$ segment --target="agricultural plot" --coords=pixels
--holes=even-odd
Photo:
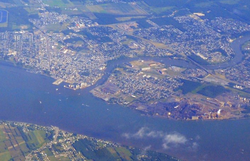
[[[31,26],[33,26],[29,20],[29,12],[22,7],[17,6],[19,7],[14,7],[6,8],[6,9],[8,12],[8,26],[7,30],[21,29],[23,27],[21,26],[26,26],[27,29],[30,29]]]
[[[151,154],[150,155],[146,154],[142,154],[142,150],[136,148],[132,148],[124,146],[108,144],[103,143],[105,142],[94,140],[96,139],[81,139],[73,144],[73,147],[85,157],[90,160],[109,161],[115,161],[120,160],[127,161],[138,160],[138,158],[143,158],[140,160],[160,160],[171,161],[175,161],[175,159],[165,154],[158,153],[156,152],[148,151],[146,152]]]
[[[91,12],[98,13],[102,13],[118,15],[147,15],[148,13],[144,10],[135,5],[128,4],[124,3],[114,3],[112,4],[93,5],[88,5],[86,6],[89,11]]]
[[[51,7],[58,7],[62,8],[69,7],[73,7],[74,5],[70,2],[66,0],[52,0],[54,1],[50,0],[43,0],[44,3],[47,4]]]
[[[154,13],[159,14],[167,12],[172,11],[172,9],[175,7],[171,6],[166,6],[168,7],[151,7],[151,9]]]
[[[22,1],[20,0],[13,0],[15,4],[20,6],[23,5]]]
[[[25,155],[29,150],[26,146],[24,141],[18,129],[19,128],[8,126],[10,125],[0,125],[0,160],[8,160],[12,159],[17,160],[23,160],[25,159]]]
[[[150,20],[152,21],[158,25],[160,26],[165,25],[172,25],[182,31],[186,31],[185,30],[182,25],[183,24],[181,24],[177,21],[174,19],[170,17],[158,17],[160,18],[155,18]]]
[[[143,160],[158,160],[159,157],[161,160],[172,161],[176,161],[176,159],[172,158],[168,155],[149,151],[150,155],[146,154],[140,155],[142,154],[142,150],[135,148],[123,146],[110,142],[96,139],[81,135],[75,135],[58,129],[57,142],[54,141],[53,137],[55,137],[54,128],[48,127],[48,128],[30,124],[20,123],[0,122],[0,161],[15,160],[46,160],[55,161],[59,160],[63,161],[78,160],[88,160],[109,161],[126,160],[128,161],[133,160],[137,160],[137,157],[143,157]]]
[[[27,135],[25,136],[25,140],[29,149],[36,149],[42,146],[45,142],[46,135],[45,131],[38,130],[32,131],[24,135]]]

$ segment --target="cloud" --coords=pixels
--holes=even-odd
[[[169,145],[177,146],[178,145],[187,143],[188,140],[187,139],[185,136],[178,133],[171,133],[173,134],[168,134],[164,137],[162,146],[163,146],[164,149],[168,149],[170,148]]]
[[[124,133],[121,135],[127,139],[130,139],[131,137],[129,133]]]
[[[149,129],[145,127],[144,127],[140,129],[139,130],[139,131],[134,134],[133,137],[138,138],[144,138],[147,134],[147,132]]]
[[[151,131],[147,134],[148,137],[157,138],[165,136],[163,135],[165,134],[161,131]]]
[[[195,138],[196,140],[200,140],[201,138],[198,134]]]
[[[233,9],[233,13],[239,15],[243,15],[241,11],[236,9]]]
[[[197,142],[194,142],[192,145],[192,150],[197,150],[198,146],[199,146]]]
[[[146,155],[148,150],[152,149],[151,148],[151,145],[150,145],[148,146],[147,146],[144,148],[143,149],[141,152],[141,155]]]
[[[166,150],[167,149],[180,146],[181,145],[185,145],[188,149],[192,151],[196,151],[198,147],[198,145],[197,141],[200,140],[200,136],[196,136],[195,139],[190,138],[189,140],[186,136],[185,136],[177,132],[166,133],[166,132],[161,131],[157,131],[151,130],[147,127],[141,127],[137,132],[133,133],[124,133],[122,136],[128,139],[161,139],[162,141],[162,148]]]
[[[164,135],[165,134],[161,131],[153,131],[146,127],[143,127],[139,129],[136,133],[132,134],[128,133],[124,133],[122,136],[128,139],[133,138],[142,139],[147,137],[152,138],[162,138]]]
[[[146,136],[147,130],[150,130],[146,127],[143,127],[136,132],[137,133],[132,134],[128,133],[124,133],[122,136],[128,139],[133,138],[144,138]]]
[[[139,129],[136,133],[132,134],[128,133],[124,133],[122,136],[128,139],[133,138],[137,138],[138,140],[138,138],[142,139],[146,137],[153,138],[163,138],[165,134],[161,131],[156,131],[150,130],[150,129],[146,127],[143,127]]]

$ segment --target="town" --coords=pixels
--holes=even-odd
[[[85,4],[60,1],[60,5],[52,3],[46,0],[30,0],[29,3],[20,1],[25,7],[20,9],[20,13],[28,17],[28,22],[20,22],[19,26],[13,24],[12,29],[0,32],[0,58],[4,60],[25,68],[31,72],[43,74],[55,79],[54,85],[58,85],[62,83],[64,87],[76,90],[96,86],[91,92],[96,96],[110,103],[117,103],[141,111],[147,115],[159,116],[177,119],[224,119],[248,117],[250,83],[249,80],[250,74],[247,69],[249,65],[249,48],[247,44],[243,46],[244,58],[240,63],[232,67],[212,69],[206,67],[230,62],[236,55],[231,45],[236,39],[250,32],[250,25],[242,21],[224,17],[207,17],[209,11],[203,13],[199,12],[192,12],[187,9],[183,11],[175,11],[162,15],[152,14],[153,10],[147,11],[145,7],[138,7],[137,2],[111,1],[92,1]],[[118,64],[111,70],[107,70],[110,63],[122,58],[131,59],[129,62]],[[125,17],[110,17],[105,14],[101,14],[103,10],[107,10],[113,14],[123,15]],[[15,11],[8,8],[9,3],[2,3],[10,16]],[[96,82],[108,74],[107,80],[101,84]],[[166,59],[170,62],[179,61],[176,65],[170,65],[162,61]],[[124,9],[117,9],[118,4]],[[192,84],[192,89],[186,89]],[[220,88],[222,92],[215,91]]]

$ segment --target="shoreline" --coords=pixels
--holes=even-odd
[[[163,63],[168,65],[172,65],[181,66],[187,68],[194,68],[195,66],[196,65],[191,62],[189,62],[186,60],[179,59],[181,60],[172,59],[168,57],[137,57],[133,58],[127,57],[121,57],[108,62],[108,63],[104,72],[104,75],[98,80],[93,85],[82,88],[76,89],[69,88],[67,84],[66,86],[64,80],[60,78],[56,79],[51,76],[42,73],[38,71],[34,70],[33,71],[28,68],[21,66],[16,65],[15,63],[10,61],[0,60],[0,63],[7,66],[25,70],[25,72],[28,72],[41,75],[47,77],[52,78],[54,81],[51,83],[56,86],[63,86],[63,87],[71,90],[90,93],[95,97],[109,104],[113,104],[106,101],[101,98],[94,95],[91,91],[91,90],[100,85],[101,85],[106,82],[112,72],[117,66],[117,65],[122,63],[122,64],[135,60],[151,60]],[[236,65],[238,63],[233,62],[236,58],[238,62],[239,61],[242,61],[243,54],[240,48],[242,44],[246,43],[245,42],[250,40],[250,35],[248,35],[239,38],[232,42],[231,45],[237,55],[236,56],[236,57],[229,61],[221,64],[214,65],[204,66],[204,68],[213,68],[217,69],[217,67],[223,68],[225,67],[221,67],[225,65],[227,66],[232,63],[232,65]],[[208,118],[204,119],[204,118],[201,119],[197,118],[193,119],[191,118],[183,119],[179,119],[169,118],[168,116],[162,115],[154,115],[147,114],[147,112],[142,111],[132,108],[128,105],[121,104],[117,104],[138,112],[148,117],[149,116],[166,119],[173,120],[195,121],[198,120],[221,120],[240,119],[244,119],[244,116],[238,117],[239,118],[233,116],[229,118]]]

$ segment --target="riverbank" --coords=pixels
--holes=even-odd
[[[122,58],[123,62],[119,63],[119,67],[114,65],[113,68],[108,70],[108,74],[103,77],[102,81],[96,84],[90,91],[93,95],[109,103],[119,104],[141,112],[149,116],[157,116],[171,119],[184,120],[217,120],[241,118],[249,117],[249,115],[244,107],[248,105],[249,101],[249,97],[242,95],[242,91],[234,89],[228,85],[232,82],[215,73],[215,70],[228,68],[234,66],[242,61],[243,55],[241,47],[244,42],[250,40],[250,36],[247,36],[234,40],[231,45],[235,53],[235,57],[228,62],[215,65],[197,65],[197,63],[192,61],[188,62],[184,60],[180,60],[168,58],[154,58],[144,57],[129,59],[131,58]],[[184,89],[188,89],[188,92],[183,92]],[[164,84],[163,80],[169,82]],[[165,87],[165,90],[159,87]],[[112,63],[116,63],[116,61],[112,61]],[[181,79],[183,83],[181,86]]]
[[[161,160],[172,161],[177,161],[177,159],[166,154],[156,152],[147,150],[147,152],[142,155],[145,150],[132,147],[124,146],[112,142],[94,138],[83,135],[70,133],[62,130],[57,127],[53,126],[48,127],[32,124],[21,122],[16,122],[0,121],[0,144],[2,145],[0,151],[0,160],[63,160],[101,160],[109,158],[109,160],[134,160],[135,158],[152,159],[157,158],[161,158]],[[91,153],[85,149],[91,149]]]
[[[103,101],[93,96],[88,92],[81,90],[75,91],[63,88],[63,84],[58,86],[52,85],[53,79],[42,75],[27,72],[23,69],[11,66],[0,65],[0,97],[1,107],[0,120],[7,120],[21,122],[26,122],[46,126],[55,126],[66,131],[82,134],[100,139],[107,140],[125,145],[143,148],[150,146],[150,149],[166,153],[184,160],[192,161],[209,160],[219,161],[224,160],[233,161],[237,159],[245,161],[250,157],[248,152],[250,151],[248,137],[250,132],[249,119],[240,120],[200,121],[202,120],[192,121],[180,121],[145,116],[136,111],[119,105],[107,104]],[[166,143],[165,136],[183,138],[184,142],[167,144],[171,148],[166,149],[162,146]],[[237,149],[245,149],[244,155]],[[161,134],[154,137],[150,134]],[[143,134],[138,137],[138,133]]]

